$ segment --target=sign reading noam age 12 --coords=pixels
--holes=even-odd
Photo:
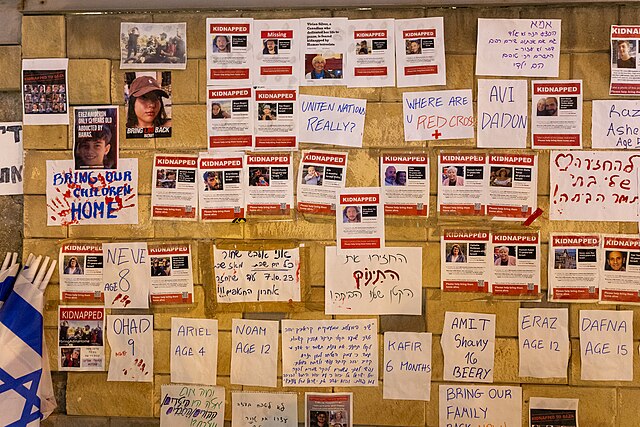
[[[403,94],[403,118],[405,141],[412,141],[473,138],[475,120],[473,114],[472,91],[468,89],[458,90],[422,92],[407,92]]]
[[[74,160],[47,160],[47,225],[57,225],[138,224],[138,197],[137,193],[138,175],[138,159],[120,159],[118,169],[111,171],[74,171]]]
[[[355,147],[362,147],[366,109],[366,100],[347,98],[340,98],[306,95],[300,95],[300,117],[299,121],[300,141],[304,142]]]
[[[476,75],[503,76],[557,77],[559,73],[561,20],[535,19],[478,19],[476,70]]]

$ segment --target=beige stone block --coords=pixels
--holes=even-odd
[[[44,336],[46,344],[48,359],[49,357],[49,366],[52,372],[58,370],[58,355],[57,357],[58,349],[58,335],[57,324],[55,328],[49,328],[51,327],[44,328]]]
[[[206,18],[214,16],[203,12],[193,12],[183,12],[161,13],[153,14],[153,22],[160,23],[164,22],[171,23],[180,23],[185,22],[187,30],[186,32],[187,52],[187,65],[195,63],[192,59],[201,58],[206,58],[206,48],[205,44],[206,34]],[[224,17],[224,11],[221,16],[218,11],[214,17]],[[238,16],[232,14],[236,12],[227,12],[231,16]]]
[[[287,319],[296,320],[331,320],[333,316],[329,315],[324,315],[324,311],[320,312],[314,311],[308,311],[304,312],[296,312],[287,314]]]
[[[241,17],[250,17],[256,19],[292,19],[309,18],[330,17],[334,16],[341,17],[344,15],[333,13],[328,9],[268,9],[264,10],[247,10],[242,12]],[[238,16],[237,15],[229,15],[231,16]]]
[[[65,16],[32,16],[26,15],[22,17],[22,52],[23,58],[62,58],[66,57],[66,37]]]
[[[224,223],[202,222],[166,221],[153,221],[153,225],[157,238],[191,238],[195,237],[206,238],[242,239],[245,225],[243,224]]]
[[[98,373],[84,372],[80,373],[70,372],[67,378],[67,390],[66,399],[68,415],[81,415],[127,417],[153,417],[153,382],[131,382],[107,382],[107,372]]]
[[[591,136],[592,132],[592,101],[584,101],[583,104],[582,130],[583,149],[592,149],[592,140]]]
[[[346,388],[334,387],[335,392],[343,392],[348,391],[353,392],[353,423],[366,425],[413,426],[422,426],[425,422],[425,403],[416,401],[392,400],[385,400],[382,396],[382,384],[377,387],[362,387],[346,389]]]
[[[254,239],[278,239],[283,237],[294,240],[318,240],[335,239],[335,225],[327,223],[313,223],[299,218],[295,221],[275,222],[264,222],[250,221],[245,224],[245,239],[253,240]]]
[[[543,8],[537,7],[523,8],[520,18],[543,19],[562,19],[561,40],[561,52],[577,52],[609,50],[609,37],[611,24],[617,24],[618,16],[617,8],[609,6],[602,6],[598,7],[591,5],[587,6],[547,7]]]
[[[154,374],[166,374],[171,372],[170,367],[171,341],[171,335],[170,331],[159,331],[155,330],[153,333],[153,342],[154,364]]]
[[[324,96],[346,98],[364,99],[368,102],[380,102],[380,94],[381,88],[368,87],[362,88],[348,88],[345,86],[302,86],[300,89],[300,94],[319,96]]]
[[[573,303],[569,305],[569,336],[572,338],[579,338],[580,334],[580,311],[585,310],[616,310],[616,305],[604,304],[599,304],[595,303],[587,304]],[[579,357],[579,352],[577,354]]]
[[[111,91],[110,82],[111,62],[106,59],[70,59],[69,64],[68,78],[69,86],[69,104],[81,105],[88,104],[92,105],[99,104],[111,104]]]
[[[172,107],[172,137],[159,139],[156,143],[158,149],[168,150],[171,149],[184,149],[193,152],[197,150],[206,150],[208,146],[207,137],[206,112],[206,106],[202,105],[176,105]]]
[[[377,187],[379,184],[379,165],[378,154],[372,150],[355,149],[351,149],[348,156],[347,179],[347,187]]]
[[[197,59],[198,70],[197,68],[198,76],[198,80],[203,83],[198,85],[198,103],[206,105],[208,97],[207,86],[208,75],[208,71],[207,64],[205,59]]]
[[[47,160],[72,160],[72,153],[69,151],[45,151],[27,150],[25,153],[25,164],[23,178],[25,194],[37,194],[42,195],[46,194],[46,178],[47,174],[46,163]]]
[[[225,331],[232,332],[232,323],[234,319],[243,319],[243,313],[239,312],[229,312],[227,313],[215,313],[215,317],[218,321],[218,331]]]
[[[50,150],[64,150],[71,146],[72,143],[68,134],[68,126],[64,125],[32,126],[23,126],[23,145],[25,150],[41,150],[45,149]]]
[[[529,402],[531,397],[568,398],[579,399],[580,403],[578,407],[578,417],[580,425],[604,427],[612,427],[618,425],[615,419],[615,415],[620,405],[616,395],[616,389],[600,387],[600,384],[593,384],[599,387],[576,387],[556,386],[534,385],[523,385],[523,425],[527,425],[524,421],[529,412]]]
[[[539,196],[543,196],[549,195],[550,181],[549,167],[550,157],[550,152],[545,150],[546,151],[538,151],[538,189],[537,191]]]
[[[405,152],[411,150],[419,149],[425,145],[422,141],[411,141],[405,142],[404,137],[403,119],[402,104],[398,102],[385,102],[383,103],[368,103],[363,139],[363,148],[374,148],[389,149],[387,148],[401,149]]]
[[[307,279],[311,287],[324,285],[325,281],[325,250],[326,246],[335,246],[335,242],[312,242],[305,245],[309,248],[309,257],[311,261],[309,264],[309,269],[303,273],[307,275]]]
[[[204,288],[201,286],[194,286],[194,304],[190,305],[172,306],[153,305],[154,323],[154,330],[171,330],[171,320],[173,317],[188,318],[205,318],[205,301]]]
[[[632,222],[629,222],[625,223],[620,223],[620,228],[619,233],[622,234],[638,234],[638,223]]]
[[[617,394],[617,415],[618,427],[634,427],[637,423],[637,403],[640,398],[640,389],[618,389]]]
[[[485,301],[476,299],[485,295],[479,295],[455,293],[444,293],[439,290],[431,289],[427,289],[427,331],[436,334],[441,334],[444,322],[444,317],[446,312],[463,312],[496,314],[496,337],[517,337],[517,327],[518,311],[520,304],[518,301],[510,301],[502,300],[498,301],[490,300]]]
[[[32,196],[24,195],[24,234],[25,238],[67,238],[67,226],[47,226],[47,219],[46,196]]]
[[[232,332],[223,332],[218,332],[218,375],[226,376],[230,376],[231,370],[232,344]]]
[[[387,242],[397,241],[400,242],[426,241],[427,237],[427,230],[425,222],[423,219],[411,219],[413,218],[402,219],[398,217],[387,217],[385,219],[385,234]]]
[[[610,57],[610,53],[577,53],[572,55],[572,70],[573,68],[572,78],[577,79],[582,79],[584,83],[584,100],[612,99],[609,95]],[[609,35],[609,30],[605,33]]]
[[[44,328],[53,328],[55,331],[58,327],[58,308],[60,304],[60,294],[59,285],[51,282],[46,288],[44,296],[43,316]],[[55,344],[57,347],[57,342]]]
[[[440,254],[440,244],[429,242],[423,250],[423,287],[435,289],[440,289],[441,285],[441,276],[440,255],[434,256],[434,254]]]
[[[15,90],[21,90],[21,71],[22,67],[21,56],[21,46],[0,46],[0,68],[2,72],[0,75],[0,90],[4,91]]]
[[[69,58],[100,58],[119,59],[121,55],[120,50],[120,26],[121,22],[151,22],[152,16],[148,14],[122,14],[88,15],[78,14],[78,15],[67,15],[67,53]]]
[[[334,11],[334,16],[339,17],[346,17],[351,20],[356,19],[384,19],[388,18],[401,19],[406,19],[419,18],[424,16],[425,12],[424,8],[375,8],[371,9],[343,9]]]
[[[72,226],[69,232],[69,237],[74,239],[81,238],[96,238],[112,240],[116,236],[128,239],[141,239],[154,237],[153,225],[150,219],[150,196],[138,196],[138,224],[122,225],[84,225]]]

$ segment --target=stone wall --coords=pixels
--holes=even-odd
[[[231,319],[328,319],[324,312],[324,246],[334,244],[335,230],[331,223],[308,221],[299,216],[293,222],[249,222],[242,224],[150,222],[151,169],[154,153],[196,152],[206,149],[206,106],[205,17],[244,16],[259,19],[313,17],[385,18],[444,17],[448,85],[444,87],[347,89],[343,87],[301,87],[301,93],[362,98],[368,101],[363,149],[349,150],[348,186],[378,186],[378,158],[381,150],[425,147],[424,142],[403,142],[401,93],[410,91],[475,88],[474,72],[477,18],[550,18],[562,20],[562,50],[559,79],[584,79],[585,92],[583,133],[585,149],[590,147],[591,100],[608,98],[610,24],[640,24],[640,7],[621,5],[579,5],[544,7],[409,8],[361,10],[229,11],[87,15],[25,16],[22,23],[22,46],[0,46],[0,120],[19,120],[20,58],[69,57],[69,99],[72,105],[123,104],[123,74],[119,69],[119,22],[188,22],[188,69],[173,72],[173,138],[152,140],[121,140],[121,156],[139,158],[140,224],[132,226],[90,226],[46,227],[45,187],[46,159],[72,159],[72,135],[69,126],[29,126],[25,128],[24,255],[33,252],[56,257],[62,241],[111,240],[191,241],[194,256],[195,306],[180,308],[151,308],[154,318],[154,383],[106,382],[106,373],[53,373],[61,405],[46,426],[140,426],[158,425],[160,385],[170,381],[169,355],[170,319],[174,316],[219,319],[218,383],[227,389],[226,419],[230,421],[230,391],[244,388],[230,384]],[[425,304],[422,316],[379,316],[380,342],[385,331],[425,331],[433,333],[433,381],[430,402],[382,400],[382,388],[354,388],[354,418],[356,425],[413,426],[438,426],[438,386],[442,381],[443,357],[439,342],[445,310],[497,314],[495,384],[522,385],[525,417],[530,396],[580,398],[580,424],[588,426],[637,426],[637,402],[640,398],[640,358],[634,350],[635,373],[633,382],[590,382],[581,380],[577,321],[580,309],[595,309],[596,305],[576,304],[569,305],[572,355],[567,379],[544,380],[518,377],[517,320],[518,307],[544,305],[501,300],[477,301],[473,295],[443,294],[440,290],[439,233],[443,222],[435,218],[436,168],[432,166],[431,215],[428,221],[387,220],[387,246],[421,246],[423,250],[423,289]],[[268,246],[274,239],[303,242],[302,303],[216,304],[212,270],[212,242],[223,239]],[[543,242],[542,260],[546,260],[549,231],[637,233],[637,224],[585,222],[549,222],[549,152],[540,151],[538,204],[546,213],[533,224],[540,229]],[[19,248],[21,228],[19,222],[20,197],[0,199],[0,251]],[[58,284],[57,273],[46,293],[45,325],[52,370],[56,371]],[[426,147],[432,164],[437,164],[436,153],[443,147],[475,149],[475,140],[431,142]],[[299,397],[299,421],[303,423],[304,391],[330,391],[280,387],[263,391],[296,391]],[[640,311],[631,307],[618,307],[634,310],[636,347],[640,338]],[[546,265],[542,265],[542,289],[546,290]]]

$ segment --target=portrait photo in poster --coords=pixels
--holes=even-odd
[[[353,393],[315,393],[305,392],[305,427],[321,427],[330,426],[353,427]]]
[[[640,26],[636,25],[612,25],[610,38],[611,46],[611,70],[610,95],[636,95],[640,94],[640,75],[637,71],[640,65],[637,60],[640,47]]]
[[[186,69],[187,53],[186,23],[142,23],[122,22],[120,28],[120,69]]]
[[[3,154],[0,160],[0,171],[2,178],[0,181],[0,195],[14,195],[23,194],[24,157],[23,148],[23,127],[21,122],[5,122],[0,124],[0,148]]]
[[[99,106],[97,107],[74,107],[73,111],[74,117],[74,157],[76,170],[89,169],[109,169],[113,170],[118,168],[119,150],[119,137],[118,106]]]
[[[147,72],[125,72],[124,93],[126,117],[126,138],[160,138],[172,136],[172,94],[171,71],[149,71]]]
[[[57,59],[23,59],[22,64],[22,85],[23,121],[24,125],[65,125],[69,124],[67,83],[68,63],[68,58],[59,58]]]
[[[274,19],[272,20],[254,20],[254,27],[254,65],[253,80],[256,85],[265,86],[288,87],[297,87],[300,80],[300,65],[301,61],[300,50],[300,44],[302,37],[300,30],[300,21],[296,19],[280,20]]]
[[[253,50],[253,18],[206,18],[206,49],[207,71],[207,86],[215,85],[224,86],[247,85],[252,84]]]
[[[301,53],[303,57],[301,85],[346,85],[345,77],[346,59],[348,45],[347,28],[348,18],[304,18],[299,21],[305,42],[301,47]]]

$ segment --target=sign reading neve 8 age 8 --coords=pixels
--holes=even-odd
[[[218,303],[247,302],[276,301],[300,301],[300,257],[298,248],[248,251],[216,249],[214,245],[215,273]]]
[[[623,152],[567,151],[552,151],[550,162],[550,220],[606,221],[638,221],[638,184],[635,155]]]

